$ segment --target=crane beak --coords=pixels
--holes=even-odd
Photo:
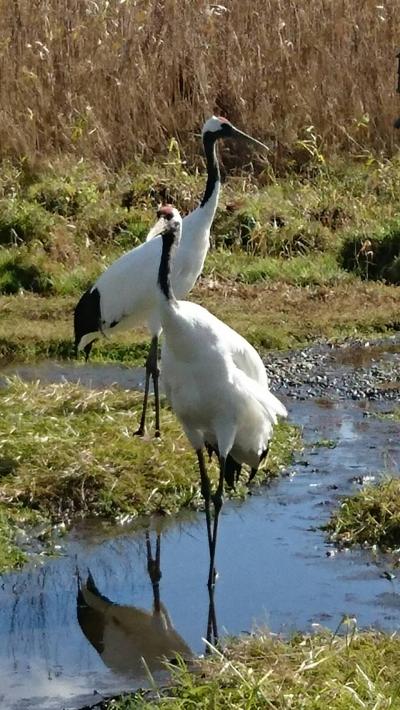
[[[166,224],[166,220],[162,217],[160,217],[152,228],[151,228],[146,237],[146,241],[148,241],[162,233],[165,228]]]
[[[260,141],[232,126],[232,136],[236,138],[243,139],[247,140],[248,141],[269,152],[270,152],[271,149]]]

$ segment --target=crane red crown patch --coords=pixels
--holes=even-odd
[[[157,217],[159,218],[164,217],[170,220],[173,216],[173,209],[172,205],[168,204],[161,206],[161,208],[157,211]]]

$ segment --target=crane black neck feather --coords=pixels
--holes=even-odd
[[[216,184],[220,179],[220,174],[218,162],[216,154],[216,143],[218,136],[215,132],[207,131],[203,137],[203,143],[207,166],[207,178],[206,187],[200,206],[204,207],[213,194]]]
[[[162,250],[158,275],[158,284],[162,292],[168,301],[174,302],[176,300],[172,290],[171,279],[171,254],[176,238],[176,230],[172,227],[167,228],[162,234]]]

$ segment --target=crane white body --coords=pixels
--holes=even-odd
[[[264,452],[267,448],[278,416],[286,416],[286,408],[268,389],[268,378],[262,361],[255,349],[239,334],[198,304],[182,301],[168,302],[162,298],[160,312],[164,333],[162,352],[163,380],[166,394],[194,449],[199,450],[207,443],[218,447],[219,455],[225,458],[230,454],[238,463],[257,468]]]
[[[110,265],[100,276],[91,289],[99,291],[101,308],[101,333],[106,337],[119,331],[146,324],[152,336],[160,336],[161,328],[156,285],[162,245],[161,236],[154,236],[139,246],[125,253]],[[220,189],[219,180],[213,193],[205,205],[197,208],[182,220],[182,235],[177,249],[172,272],[172,281],[174,290],[179,299],[185,297],[193,287],[202,271],[209,246],[210,230],[217,206]],[[86,333],[81,339],[78,348],[82,349],[100,335],[97,330]]]
[[[198,304],[176,300],[171,283],[171,257],[174,244],[179,238],[182,221],[176,209],[166,206],[158,212],[164,223],[162,238],[162,250],[158,275],[158,290],[160,319],[164,332],[162,351],[163,377],[167,397],[198,457],[202,489],[205,502],[210,558],[208,585],[211,590],[215,577],[214,562],[219,514],[221,509],[224,479],[228,479],[228,461],[238,465],[247,464],[255,472],[268,450],[269,442],[278,416],[286,416],[286,409],[269,390],[267,376],[261,359],[253,347],[241,336]],[[218,454],[220,466],[219,484],[213,496],[215,515],[212,533],[209,505],[211,497],[210,484],[204,464],[203,447],[210,447]]]

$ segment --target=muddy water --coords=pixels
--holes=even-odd
[[[42,567],[2,576],[0,583],[0,707],[15,710],[27,708],[75,708],[109,693],[146,684],[146,676],[139,658],[145,653],[154,676],[159,677],[154,654],[162,643],[169,658],[175,649],[196,653],[203,652],[209,601],[206,588],[207,554],[204,515],[182,515],[171,521],[151,521],[152,561],[155,557],[156,532],[160,533],[160,565],[162,573],[158,592],[149,579],[145,527],[105,526],[95,522],[77,526],[63,543],[63,557],[46,562]],[[397,578],[390,580],[384,573],[392,568],[387,558],[366,551],[338,552],[326,542],[319,526],[327,519],[340,494],[358,490],[361,478],[383,471],[400,472],[400,424],[369,416],[379,404],[329,400],[287,401],[291,419],[302,426],[307,446],[287,475],[267,488],[255,491],[244,503],[230,502],[224,506],[217,550],[218,579],[215,596],[216,615],[220,633],[236,634],[265,624],[274,631],[309,630],[317,623],[335,629],[345,614],[356,618],[359,626],[398,630],[400,625],[400,584]],[[333,441],[334,448],[315,445],[325,439]],[[154,599],[159,611],[153,612]]]

